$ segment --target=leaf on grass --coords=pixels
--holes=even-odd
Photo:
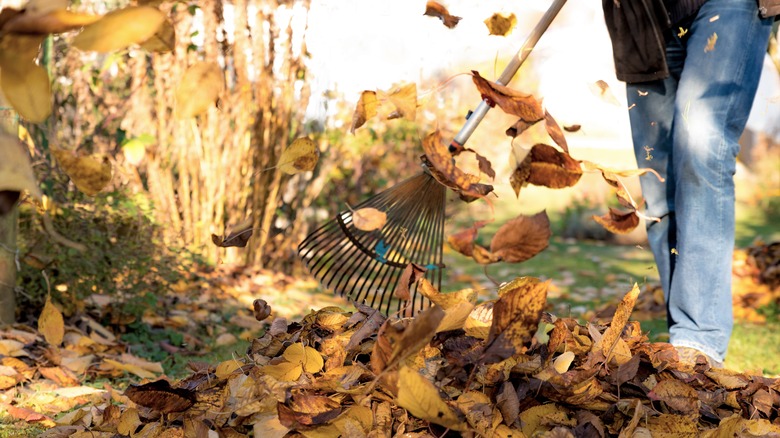
[[[591,92],[605,102],[612,105],[621,106],[620,103],[612,92],[609,86],[604,80],[598,80],[589,86]]]
[[[440,132],[437,130],[427,135],[422,142],[423,148],[425,152],[432,175],[442,184],[450,188],[463,191],[469,191],[472,184],[478,183],[479,179],[477,176],[468,174],[464,172],[456,166],[451,156],[447,147],[442,143]]]
[[[55,421],[51,417],[41,414],[30,409],[11,405],[7,403],[3,402],[0,407],[12,417],[16,419],[24,421],[28,423],[35,423],[50,428],[56,425]]]
[[[85,27],[73,40],[72,45],[82,50],[104,53],[122,49],[134,44],[142,43],[153,36],[166,19],[165,15],[156,8],[145,6],[133,6],[110,12],[97,21]]]
[[[472,78],[478,90],[484,99],[488,99],[493,103],[498,105],[505,113],[517,116],[523,121],[529,123],[533,123],[543,120],[546,112],[542,109],[541,102],[531,95],[521,93],[511,88],[487,80],[481,77],[477,71],[472,71]]]
[[[519,277],[509,283],[502,286],[499,291],[500,297],[493,306],[492,315],[493,313],[492,323],[483,356],[484,363],[493,363],[504,359],[521,350],[526,343],[530,341],[537,329],[546,301],[547,292],[550,281],[542,282],[535,278]]]
[[[282,153],[278,162],[278,166],[282,172],[292,175],[302,172],[311,171],[315,168],[319,158],[320,153],[315,142],[307,137],[299,137],[292,142]]]
[[[506,36],[511,33],[517,23],[517,16],[513,13],[495,13],[490,17],[483,21],[488,29],[490,35]]]
[[[399,278],[394,294],[395,297],[401,300],[407,301],[411,299],[410,292],[410,287],[422,278],[424,278],[426,267],[413,263],[406,264],[407,265]]]
[[[456,431],[462,431],[466,430],[464,423],[441,397],[435,385],[412,368],[403,365],[399,371],[397,404],[409,412],[413,416]]]
[[[549,219],[545,210],[531,216],[521,215],[507,222],[500,227],[493,238],[490,245],[490,251],[502,261],[510,263],[517,263],[525,261],[535,256],[548,247],[550,238],[552,234]]]
[[[38,321],[38,330],[44,337],[47,343],[54,346],[58,346],[62,344],[65,330],[63,316],[59,309],[51,302],[51,297],[47,296],[45,304]]]
[[[224,74],[218,63],[201,61],[190,66],[182,76],[175,90],[175,97],[174,114],[177,119],[182,120],[197,116],[205,112],[215,104],[224,87]]]
[[[561,152],[551,146],[543,144],[537,144],[532,147],[530,154],[531,159],[530,170],[527,181],[528,183],[557,189],[558,188],[572,187],[578,182],[581,177],[583,172],[579,162],[570,157],[567,153]]]
[[[196,401],[196,394],[191,390],[180,388],[173,388],[167,380],[159,380],[141,385],[131,385],[125,390],[124,395],[137,404],[154,410],[164,414],[184,411],[190,408]]]
[[[592,218],[610,232],[618,234],[625,234],[634,230],[639,225],[639,218],[634,210],[626,212],[610,207],[609,212],[602,216],[593,216]]]
[[[97,155],[93,156],[78,156],[73,152],[62,149],[52,146],[50,150],[63,170],[70,178],[80,191],[89,196],[95,196],[112,180],[112,170],[111,165],[106,158]]]
[[[387,214],[384,212],[374,208],[365,207],[352,212],[352,223],[357,229],[368,232],[380,229],[387,223]]]
[[[377,115],[379,103],[377,99],[377,95],[375,91],[366,90],[361,93],[360,98],[354,111],[350,132],[354,134],[355,130],[362,126],[370,119]]]
[[[680,380],[674,379],[665,379],[656,384],[648,395],[651,400],[657,400],[662,401],[671,409],[682,414],[692,414],[698,412],[699,408],[699,400],[697,392],[689,385]]]
[[[29,61],[21,61],[12,67],[4,65],[0,76],[0,86],[4,95],[13,108],[24,118],[33,123],[40,123],[46,120],[51,113],[52,101],[50,82],[48,74],[44,68]]]
[[[305,346],[301,343],[295,343],[286,348],[282,356],[291,363],[300,364],[307,373],[316,373],[321,371],[324,365],[323,358],[317,350],[311,347]]]
[[[451,29],[457,26],[458,23],[461,19],[461,17],[451,15],[447,9],[441,3],[434,1],[429,0],[426,4],[426,9],[424,15],[439,18],[443,23],[447,27]]]
[[[548,111],[545,111],[545,117],[544,115],[545,124],[545,128],[547,132],[554,142],[568,155],[568,145],[564,135],[560,127],[553,117],[552,117]]]

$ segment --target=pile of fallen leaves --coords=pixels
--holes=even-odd
[[[774,305],[780,307],[780,242],[767,243],[759,241],[747,248],[736,250],[734,254],[733,271],[733,297],[735,316],[748,321],[759,322],[765,321],[766,316],[760,313],[757,309]]]
[[[557,318],[543,312],[549,283],[524,276],[501,287],[499,299],[476,305],[476,293],[468,290],[442,295],[422,279],[420,289],[436,304],[413,318],[387,318],[369,307],[359,306],[355,313],[331,306],[312,312],[298,323],[276,318],[262,337],[254,339],[246,357],[210,366],[194,366],[192,375],[176,383],[160,380],[130,387],[123,395],[112,393],[113,401],[72,411],[60,425],[45,432],[44,437],[110,437],[116,434],[137,437],[278,436],[330,437],[335,436],[549,436],[763,436],[780,434],[780,380],[710,368],[702,358],[694,366],[678,362],[674,348],[665,343],[650,343],[636,322],[628,321],[639,294],[638,287],[626,294],[609,322],[593,322],[583,325],[570,318]]]

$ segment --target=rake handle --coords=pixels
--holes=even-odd
[[[552,4],[529,35],[523,45],[518,51],[495,82],[501,85],[506,85],[510,82],[544,33],[564,5],[567,0],[554,0]],[[451,153],[459,149],[458,146],[463,146],[468,140],[487,113],[492,107],[485,98],[468,117],[466,122],[453,139],[453,143],[450,147]]]

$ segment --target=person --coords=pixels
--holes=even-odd
[[[755,95],[775,15],[780,14],[780,0],[748,0],[602,0],[605,20],[612,44],[617,79],[626,82],[632,139],[638,166],[653,168],[664,181],[647,172],[640,180],[647,215],[658,219],[647,224],[648,241],[655,259],[666,301],[670,341],[682,362],[695,363],[703,355],[711,367],[722,367],[733,327],[731,287],[732,261],[735,233],[735,202],[734,179],[739,138],[745,126]]]

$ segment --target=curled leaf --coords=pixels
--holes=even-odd
[[[349,131],[353,134],[355,130],[364,125],[366,121],[377,115],[377,109],[379,105],[375,91],[366,90],[361,93],[360,98],[353,114],[352,124]]]
[[[481,95],[497,105],[505,112],[519,117],[523,122],[534,123],[544,119],[546,112],[542,109],[541,102],[531,95],[521,93],[511,88],[487,80],[481,77],[477,71],[472,71],[472,79]]]
[[[626,212],[610,207],[609,212],[602,216],[593,216],[594,220],[610,232],[618,234],[625,234],[630,232],[638,226],[639,222],[639,218],[636,213],[636,211],[630,211]]]
[[[567,153],[560,152],[550,145],[538,144],[533,146],[529,155],[531,157],[530,172],[528,176],[527,182],[535,185],[539,185],[551,188],[559,188],[570,187],[578,182],[583,173],[579,162],[570,157]]]
[[[549,112],[545,111],[545,126],[546,130],[555,143],[566,153],[568,154],[568,145],[564,135],[561,129],[555,120],[550,114]]]
[[[458,23],[461,19],[461,17],[455,16],[450,14],[446,7],[440,3],[435,1],[429,0],[426,4],[426,9],[424,15],[429,16],[436,17],[440,19],[446,27],[451,29],[457,26]]]

